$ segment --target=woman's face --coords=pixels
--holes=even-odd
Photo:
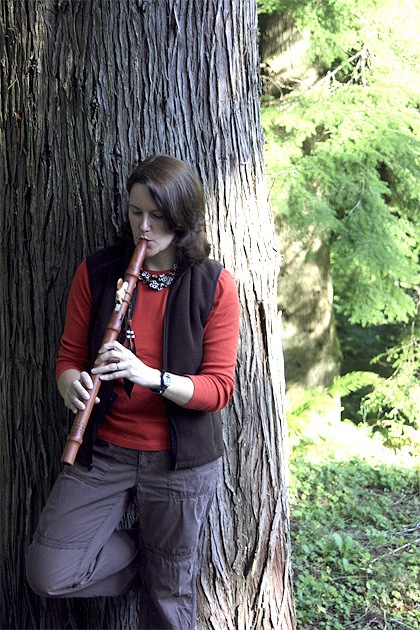
[[[155,270],[163,270],[170,269],[175,261],[175,246],[173,242],[175,235],[169,228],[165,219],[161,212],[157,207],[147,187],[142,184],[135,183],[131,188],[129,196],[129,210],[128,217],[135,245],[142,237],[148,242],[146,258],[144,264],[148,269]]]

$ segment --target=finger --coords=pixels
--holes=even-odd
[[[128,358],[126,353],[115,349],[105,351],[103,354],[98,355],[95,361],[95,367],[99,366],[103,366],[105,364],[112,364],[121,363],[123,360]]]
[[[102,364],[101,366],[97,366],[92,369],[92,373],[101,375],[106,375],[111,376],[115,375],[114,378],[119,378],[119,373],[124,370],[124,365],[123,367],[120,361],[114,361],[114,362]]]
[[[90,394],[89,389],[84,386],[84,384],[79,381],[75,381],[73,384],[74,390],[74,399],[79,401],[82,397],[82,399],[87,400],[90,398]]]
[[[119,342],[115,340],[116,341],[107,342],[100,348],[99,353],[103,354],[102,353],[108,350],[112,351],[121,352],[125,350],[124,346],[119,343]]]
[[[72,413],[76,414],[78,410],[77,409],[73,404],[68,401],[65,401],[65,405]]]
[[[77,399],[73,400],[67,399],[69,400],[65,401],[65,406],[69,409],[75,414],[79,411],[83,411],[85,409],[85,405],[84,404],[81,400]]]
[[[117,352],[114,350],[107,350],[98,355],[95,361],[95,365],[107,363],[106,362],[114,361],[117,357]]]
[[[74,413],[76,413],[79,411],[83,411],[86,407],[84,403],[80,400],[76,400],[75,402],[69,401],[65,401],[65,406],[69,409]],[[97,397],[95,399],[95,405],[99,403],[101,398]]]
[[[79,399],[74,402],[75,406],[78,411],[83,411],[86,407],[86,405]]]
[[[85,388],[90,389],[94,388],[93,387],[93,382],[91,377],[89,373],[85,371],[82,371],[80,377],[79,381]]]
[[[79,411],[83,411],[86,407],[86,406],[82,401],[78,400],[74,405],[70,403],[66,405],[73,413],[77,413]],[[100,402],[100,398],[96,396],[94,405],[95,404],[96,405]]]

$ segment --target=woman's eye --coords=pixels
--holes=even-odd
[[[151,216],[154,216],[152,217],[158,220],[162,220],[164,215],[155,213]]]

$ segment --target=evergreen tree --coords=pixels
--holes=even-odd
[[[295,32],[308,38],[306,64],[316,70],[316,81],[303,89],[298,79],[278,77],[282,94],[280,98],[271,98],[269,82],[263,101],[263,123],[266,135],[266,160],[272,182],[271,201],[279,220],[292,227],[304,242],[317,235],[330,250],[335,312],[348,332],[350,325],[379,326],[386,332],[389,324],[399,324],[399,335],[389,339],[380,361],[389,365],[388,380],[381,386],[377,385],[363,403],[363,413],[370,423],[389,424],[391,416],[400,423],[418,424],[420,402],[412,397],[420,368],[418,349],[419,330],[420,266],[420,48],[418,36],[420,25],[420,1],[410,0],[395,3],[390,0],[329,0],[325,3],[314,0],[260,0],[258,4],[260,12],[276,12],[279,22],[293,21]]]
[[[298,28],[309,27],[311,32],[308,62],[316,65],[321,76],[316,84],[306,91],[292,90],[278,102],[271,102],[264,107],[263,120],[267,138],[266,152],[269,170],[274,182],[271,200],[280,215],[304,234],[309,226],[330,245],[336,309],[362,325],[408,321],[415,313],[415,289],[419,282],[420,117],[419,70],[420,52],[415,25],[420,26],[420,2],[408,1],[396,5],[388,0],[370,2],[322,2],[302,1],[270,3],[272,7],[292,12]],[[268,7],[262,1],[259,8]]]

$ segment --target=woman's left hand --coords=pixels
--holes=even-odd
[[[115,340],[114,342],[105,343],[100,349],[92,373],[98,374],[101,380],[114,380],[120,378],[125,378],[140,386],[149,387],[158,387],[160,384],[160,371],[148,366],[143,362],[130,350]]]

